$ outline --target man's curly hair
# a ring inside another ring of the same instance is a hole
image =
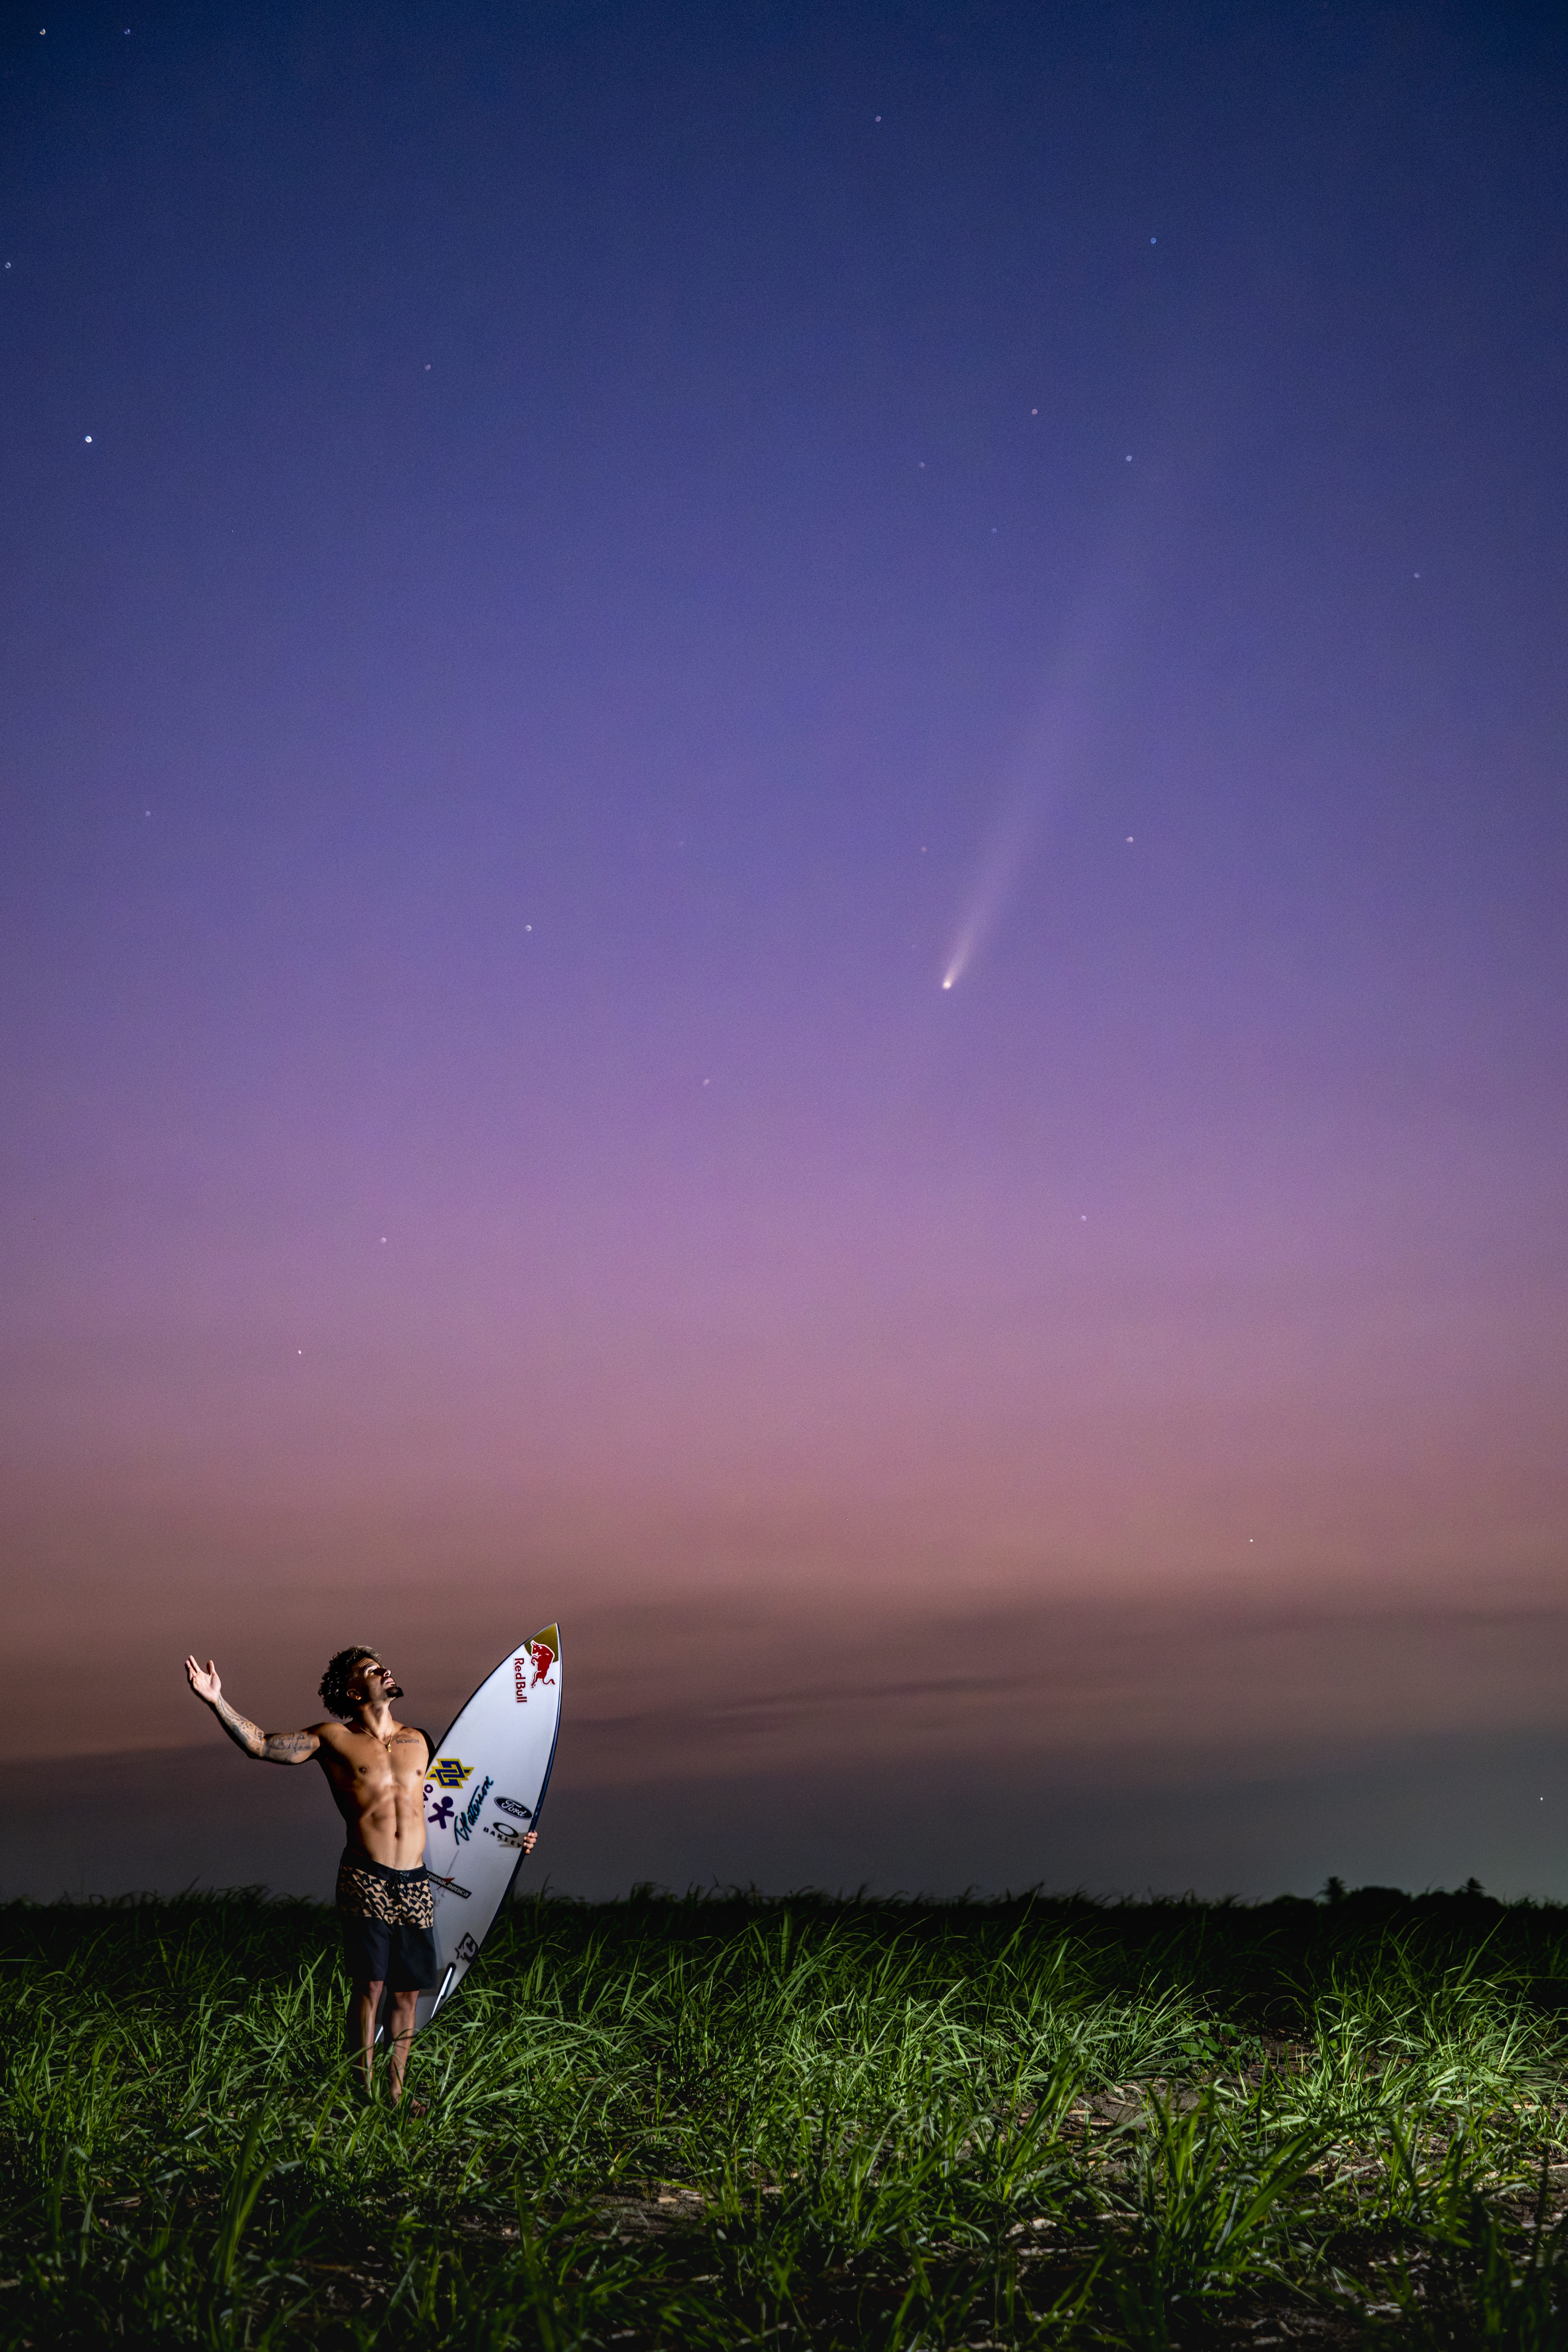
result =
[[[364,1645],[354,1645],[341,1650],[332,1656],[319,1685],[319,1696],[331,1713],[343,1720],[351,1720],[356,1710],[348,1696],[348,1684],[357,1664],[366,1659],[378,1659],[379,1654]]]

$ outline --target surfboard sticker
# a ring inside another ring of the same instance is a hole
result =
[[[552,1623],[504,1656],[459,1712],[432,1757],[424,1791],[426,1828],[426,1865],[433,1884],[438,1978],[436,1988],[419,1996],[416,2024],[422,2027],[455,1994],[510,1893],[522,1859],[521,1838],[537,1824],[552,1768],[559,1729],[562,1678],[560,1629]]]

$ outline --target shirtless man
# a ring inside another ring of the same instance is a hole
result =
[[[352,1990],[346,2021],[349,2048],[360,2055],[367,2094],[372,2084],[375,2022],[384,1990],[390,1990],[389,2049],[393,2101],[400,2100],[418,1994],[437,1982],[433,1898],[422,1859],[426,1840],[424,1783],[434,1749],[426,1733],[395,1720],[391,1704],[404,1696],[392,1673],[373,1651],[359,1645],[336,1653],[321,1682],[320,1696],[335,1719],[290,1733],[264,1733],[225,1699],[216,1664],[187,1656],[185,1665],[192,1690],[215,1714],[229,1738],[251,1759],[286,1766],[319,1760],[349,1832],[337,1881],[336,1898]],[[531,1832],[521,1842],[531,1853],[536,1835]]]

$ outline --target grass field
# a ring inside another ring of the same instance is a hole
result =
[[[410,2077],[428,2113],[358,2103],[341,2049],[342,1985],[330,1913],[246,1896],[129,1906],[1,1908],[5,2235],[0,2342],[269,2347],[839,2347],[1328,2343],[1568,2345],[1568,1912],[1462,1895],[1410,1899],[1366,1889],[1337,1901],[1245,1906],[1026,1900],[994,1906],[647,1899],[604,1906],[531,1901],[499,1926],[458,2002],[416,2044]]]

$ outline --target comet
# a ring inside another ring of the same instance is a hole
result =
[[[995,811],[981,838],[941,977],[942,992],[953,992],[995,929],[1030,865],[1047,821],[1063,803],[1089,786],[1105,757],[1105,714],[1121,700],[1117,673],[1126,659],[1129,630],[1148,568],[1137,517],[1124,513],[1107,523],[1066,635],[1046,672],[1034,716],[998,780]]]
[[[943,991],[952,991],[991,931],[1022,873],[1035,842],[1040,814],[1039,801],[1019,787],[1008,793],[982,843],[941,985]]]

